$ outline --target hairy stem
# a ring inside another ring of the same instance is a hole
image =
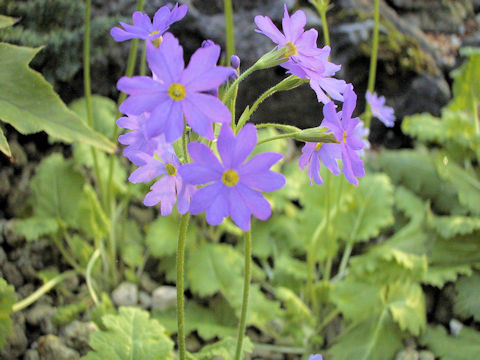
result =
[[[182,215],[180,227],[176,259],[177,275],[177,321],[178,327],[177,336],[179,356],[179,360],[185,360],[186,356],[185,336],[184,321],[184,264],[185,248],[186,236],[189,222],[190,214],[186,214]]]
[[[236,347],[235,360],[239,360],[242,358],[243,348],[243,343],[246,325],[246,321],[248,306],[249,292],[251,277],[251,230],[245,233],[245,271],[244,278],[243,299],[242,303],[240,323],[239,322],[237,341]]]

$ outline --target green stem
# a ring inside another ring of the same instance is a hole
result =
[[[374,25],[372,43],[372,51],[371,55],[370,64],[368,84],[368,90],[371,94],[374,92],[376,75],[377,63],[379,36],[380,9],[380,0],[375,0],[374,9]],[[365,127],[369,129],[372,115],[370,106],[367,104],[366,114],[365,121]]]
[[[187,148],[187,124],[185,119],[184,121],[184,128],[182,136],[182,143],[183,155],[183,159],[184,163],[187,163],[189,160]]]
[[[14,304],[12,308],[12,312],[20,311],[26,308],[32,304],[42,296],[48,292],[54,287],[70,276],[76,274],[76,271],[68,271],[64,273],[59,275],[52,279],[47,282],[26,298]]]
[[[146,73],[146,43],[145,43],[142,49],[140,61],[140,67],[139,74],[140,76],[144,76]]]
[[[91,273],[94,265],[97,259],[100,257],[101,253],[99,249],[96,249],[94,253],[92,255],[87,265],[86,273],[85,277],[88,290],[95,304],[99,304],[99,300],[97,295],[93,287]]]
[[[314,5],[321,17],[324,40],[326,46],[330,46],[330,39],[328,25],[327,21],[326,14],[328,10],[328,5],[329,1],[327,0],[317,0],[313,2]]]
[[[276,140],[288,138],[292,138],[295,135],[299,133],[300,132],[290,132],[292,133],[288,133],[275,136],[262,140],[257,143],[257,145],[260,145],[264,143]]]
[[[91,93],[90,59],[90,41],[91,7],[91,0],[87,0],[85,10],[85,25],[83,49],[84,81],[84,90],[86,102],[87,117],[87,121],[90,128],[94,128],[93,110],[92,106]],[[106,206],[105,190],[100,172],[96,149],[92,147],[90,149],[94,165],[94,171],[103,205]]]
[[[186,236],[189,222],[190,214],[186,214],[182,215],[180,226],[177,253],[176,257],[177,277],[177,319],[178,329],[177,334],[179,356],[180,360],[185,360],[186,356],[185,334],[184,323],[184,266],[185,248]]]
[[[238,330],[238,334],[236,347],[235,360],[240,360],[242,356],[243,348],[243,342],[246,326],[246,322],[248,306],[249,292],[251,277],[251,230],[245,233],[245,270],[244,279],[243,298],[241,312],[241,316],[239,325]]]
[[[475,124],[475,134],[479,135],[480,133],[480,122],[478,112],[478,107],[476,98],[472,88],[472,108]]]
[[[230,60],[230,58],[235,52],[235,46],[234,29],[233,8],[232,4],[232,0],[224,0],[224,12],[225,20],[226,42],[226,52],[227,60],[226,58],[227,64]]]
[[[340,310],[337,309],[328,314],[321,323],[316,330],[317,333],[320,333],[334,318],[340,314]]]

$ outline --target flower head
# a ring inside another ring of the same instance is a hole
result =
[[[322,355],[318,354],[313,354],[315,355],[310,355],[308,359],[309,360],[323,360],[323,359]]]
[[[364,164],[357,152],[364,148],[365,144],[362,139],[358,139],[356,129],[360,123],[360,119],[351,117],[356,106],[357,97],[351,84],[348,84],[344,94],[344,102],[342,112],[337,114],[333,101],[328,103],[323,107],[324,119],[322,126],[328,127],[334,134],[341,147],[341,157],[343,165],[342,171],[349,182],[358,186],[358,182],[357,177],[362,177],[365,175]],[[339,116],[343,120],[339,121]]]
[[[341,158],[341,151],[340,144],[330,143],[317,143],[307,142],[302,149],[302,154],[299,159],[299,166],[302,171],[308,164],[308,174],[310,178],[310,184],[313,185],[312,180],[317,184],[323,184],[323,180],[320,174],[320,165],[321,161],[334,175],[339,175],[340,173],[339,167],[336,159]]]
[[[208,93],[216,89],[234,73],[233,68],[216,65],[220,55],[220,47],[216,45],[200,48],[192,55],[189,65],[185,69],[183,58],[183,49],[176,38],[167,32],[160,48],[156,48],[154,45],[147,43],[147,60],[154,78],[144,76],[124,77],[119,80],[117,87],[122,91],[130,95],[120,106],[120,110],[124,113],[136,115],[146,112],[150,112],[150,117],[146,123],[146,132],[149,137],[154,137],[164,133],[167,142],[173,142],[181,136],[184,128],[184,118],[194,131],[210,140],[214,139],[212,122],[227,123],[231,121],[231,115],[227,107],[216,97]]]
[[[147,14],[137,11],[133,13],[132,17],[133,25],[120,22],[123,28],[115,27],[111,29],[110,33],[114,40],[119,42],[135,38],[153,41],[156,40],[159,45],[160,39],[173,23],[182,19],[186,14],[188,8],[186,4],[179,7],[177,3],[171,11],[167,5],[160,8],[155,14],[152,22]]]
[[[128,129],[133,131],[119,136],[118,140],[123,145],[129,145],[123,150],[123,155],[136,165],[142,165],[143,161],[142,157],[136,156],[140,153],[145,153],[152,156],[159,147],[163,148],[167,146],[163,135],[151,138],[146,133],[145,125],[150,115],[148,113],[144,113],[138,116],[131,115],[117,119],[117,125],[122,128]]]
[[[330,100],[326,93],[335,100],[343,101],[343,92],[346,86],[346,81],[330,78],[342,67],[328,61],[330,50],[329,46],[319,49],[317,45],[318,32],[314,29],[303,31],[306,24],[306,15],[302,10],[298,10],[290,18],[286,5],[282,21],[283,33],[275,26],[269,17],[260,15],[255,17],[255,22],[259,29],[254,30],[267,36],[281,48],[286,48],[285,55],[290,59],[280,65],[287,69],[289,73],[298,77],[310,80],[310,85],[317,95],[318,101],[325,103],[329,102]]]
[[[371,93],[367,90],[366,97],[367,101],[370,106],[373,116],[380,120],[385,126],[389,127],[393,127],[395,119],[394,112],[393,108],[385,105],[385,97],[383,96],[378,97],[376,93]]]
[[[261,153],[244,162],[255,147],[257,142],[257,134],[255,126],[248,123],[236,136],[228,125],[223,125],[218,137],[217,148],[221,159],[221,163],[210,149],[202,143],[194,142],[189,144],[188,151],[194,163],[183,165],[179,170],[185,182],[195,185],[208,184],[194,194],[190,208],[191,214],[198,214],[206,211],[206,221],[212,225],[219,225],[225,217],[231,216],[236,225],[246,232],[250,229],[251,215],[265,221],[271,214],[271,206],[260,192],[271,192],[279,189],[285,185],[285,177],[281,174],[271,171],[270,168],[282,158],[282,154],[270,152]]]
[[[130,182],[135,183],[148,182],[159,177],[161,178],[151,186],[150,191],[145,197],[144,202],[145,206],[154,206],[160,202],[162,216],[166,216],[170,214],[176,202],[179,214],[185,214],[189,209],[191,198],[196,191],[196,187],[185,183],[178,171],[180,163],[171,146],[160,146],[155,152],[153,156],[145,153],[137,153],[137,156],[142,159],[142,165],[131,174],[129,178]]]

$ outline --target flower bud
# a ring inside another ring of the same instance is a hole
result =
[[[201,47],[204,48],[209,47],[215,45],[215,43],[211,40],[204,40],[202,43]]]
[[[234,69],[238,69],[240,66],[240,58],[236,55],[232,55],[230,59],[230,63],[231,65]]]
[[[262,56],[255,64],[254,66],[258,69],[265,69],[277,66],[287,61],[289,59],[283,55],[285,55],[286,48],[282,48],[280,49],[275,49]]]
[[[334,134],[330,132],[326,133],[329,129],[325,127],[320,126],[320,127],[311,128],[303,130],[297,133],[293,137],[294,139],[306,142],[311,142],[332,143],[337,143],[337,141]]]

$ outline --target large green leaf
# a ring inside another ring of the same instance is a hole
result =
[[[12,321],[10,317],[12,310],[12,306],[16,301],[14,293],[14,288],[8,284],[4,279],[0,278],[0,349],[5,345],[7,337],[9,336],[12,330]]]
[[[480,100],[480,53],[477,48],[476,50],[470,49],[466,55],[469,55],[468,60],[459,68],[452,72],[452,76],[454,77],[453,92],[453,99],[449,106],[452,110],[468,110],[469,112],[473,111],[473,103],[477,104]]]
[[[14,25],[17,20],[17,19],[10,17],[2,15],[0,15],[0,29]]]
[[[434,328],[430,326],[420,340],[421,344],[427,346],[438,356],[440,360],[470,360],[477,359],[480,353],[480,332],[474,330],[470,328],[463,327],[458,336],[451,336],[447,335],[446,331],[441,325]]]
[[[10,148],[6,138],[1,127],[0,128],[0,151],[4,153],[6,156],[10,157],[12,156]]]
[[[382,174],[376,174],[366,176],[359,181],[359,187],[354,193],[350,202],[347,203],[348,211],[340,213],[337,219],[337,223],[341,225],[338,230],[341,237],[347,242],[366,241],[378,235],[381,229],[393,223],[393,188],[388,177]]]
[[[156,257],[163,257],[176,254],[179,231],[179,222],[177,217],[172,215],[167,217],[160,216],[146,227],[146,243],[151,254]],[[189,227],[187,234],[187,247],[195,240],[195,228],[192,223]]]
[[[457,235],[465,235],[470,234],[476,231],[480,231],[480,217],[452,216],[434,216],[430,219],[432,228],[444,238],[451,238]]]
[[[447,157],[448,156],[439,154],[436,159],[437,170],[441,177],[449,182],[456,189],[460,203],[469,209],[474,214],[480,215],[480,176],[473,170],[468,170],[464,169]]]
[[[11,124],[20,132],[24,134],[30,134],[44,130],[53,137],[66,142],[80,142],[94,146],[109,152],[113,152],[115,146],[105,137],[89,128],[80,118],[70,111],[53,90],[51,86],[40,74],[28,67],[28,65],[34,56],[39,52],[41,48],[35,49],[0,43],[0,119]]]
[[[455,304],[454,308],[456,313],[466,318],[473,316],[476,321],[480,321],[480,274],[477,273],[469,277],[462,278],[457,282],[455,286],[458,294],[455,300]]]
[[[152,360],[156,359],[161,360],[165,360],[174,359],[173,352],[173,343],[170,338],[166,335],[163,327],[155,320],[149,318],[148,312],[135,308],[122,307],[117,315],[107,315],[103,317],[103,322],[107,329],[104,331],[100,330],[90,336],[90,345],[93,350],[86,355],[83,360]]]
[[[32,192],[33,216],[40,218],[55,218],[63,220],[67,224],[75,226],[80,202],[82,200],[84,180],[82,175],[76,170],[72,161],[64,159],[62,155],[55,153],[44,159],[36,169],[36,173],[30,184]]]
[[[21,235],[24,236],[27,241],[34,241],[38,239],[43,236],[54,234],[59,230],[59,226],[57,220],[54,218],[31,217],[26,219],[16,219],[14,224],[16,232]]]

